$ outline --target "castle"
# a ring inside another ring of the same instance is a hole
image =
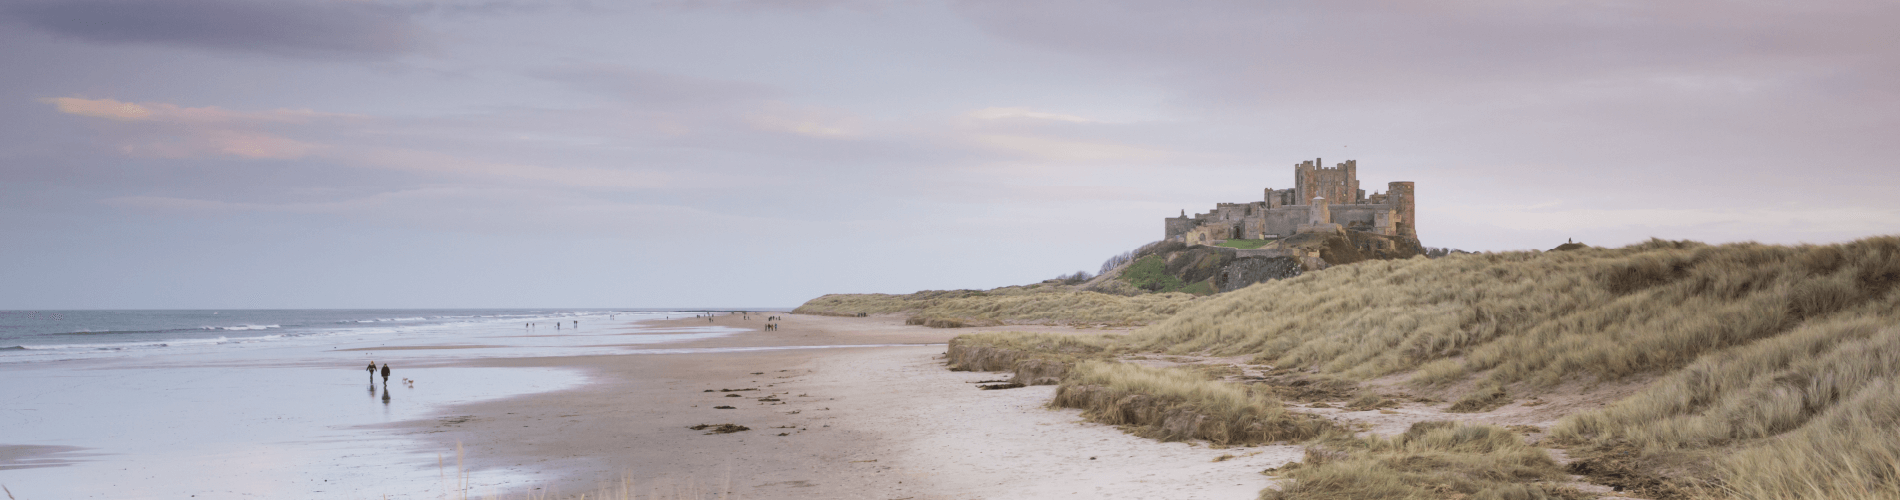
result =
[[[1414,182],[1390,182],[1386,193],[1367,196],[1356,177],[1356,160],[1349,160],[1331,168],[1324,167],[1320,159],[1300,163],[1295,168],[1295,186],[1290,189],[1264,189],[1264,200],[1247,203],[1218,203],[1211,212],[1165,219],[1165,239],[1195,245],[1211,245],[1228,239],[1281,239],[1298,233],[1355,231],[1416,241]]]

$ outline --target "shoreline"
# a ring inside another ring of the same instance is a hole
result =
[[[115,351],[101,355],[45,359],[16,358],[0,365],[9,382],[0,396],[8,405],[0,421],[0,482],[21,498],[210,498],[339,496],[352,497],[435,498],[445,491],[433,464],[440,451],[424,441],[362,430],[367,426],[427,418],[449,406],[579,386],[587,382],[580,370],[482,367],[470,360],[621,352],[631,345],[721,336],[738,331],[727,327],[678,328],[635,336],[600,335],[622,327],[639,330],[639,320],[662,315],[635,314],[621,320],[557,312],[549,316],[594,325],[583,335],[540,336],[509,319],[465,321],[458,318],[392,330],[378,325],[343,329],[338,334],[292,335],[279,342],[231,343],[187,348]],[[362,372],[369,360],[397,368],[386,384]],[[523,478],[481,473],[473,478],[477,484],[521,483]],[[468,349],[463,346],[499,343],[508,348]]]
[[[501,494],[505,498],[592,493],[601,485],[630,479],[639,493],[691,484],[710,493],[729,483],[739,498],[1023,498],[1078,494],[1091,498],[1251,498],[1273,481],[1257,471],[1299,459],[1298,446],[1213,449],[1189,443],[1163,443],[1128,435],[1112,427],[1080,421],[1078,410],[1044,408],[1055,387],[1038,386],[1002,391],[978,391],[971,383],[996,377],[985,372],[951,372],[942,365],[943,345],[894,346],[890,344],[941,344],[959,334],[997,330],[1098,333],[1102,330],[1020,325],[985,328],[940,329],[906,325],[896,315],[860,318],[785,314],[777,331],[761,331],[764,321],[730,316],[643,321],[646,326],[757,326],[750,331],[701,340],[637,346],[664,349],[787,347],[773,350],[480,359],[454,363],[458,366],[579,369],[588,381],[576,387],[444,407],[427,418],[365,426],[452,450],[461,443],[469,471],[505,471],[503,476],[532,478],[530,484],[512,484],[471,494]],[[686,427],[728,423],[746,426],[748,431],[709,435]],[[1221,454],[1241,457],[1215,462]]]

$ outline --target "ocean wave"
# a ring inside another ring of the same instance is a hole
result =
[[[394,322],[399,321],[424,321],[430,319],[425,317],[407,317],[403,318],[383,318],[365,319],[350,321],[342,321],[342,323],[348,323],[350,322],[359,323]]]
[[[656,311],[584,312],[552,311],[463,315],[456,314],[401,316],[393,314],[374,319],[343,319],[371,317],[377,313],[326,318],[316,323],[285,317],[274,323],[267,323],[271,318],[258,318],[249,323],[218,326],[160,325],[114,325],[133,329],[91,331],[81,327],[69,333],[46,332],[31,340],[0,336],[0,342],[18,345],[10,347],[0,344],[6,362],[76,356],[81,357],[135,355],[140,352],[162,352],[169,349],[221,349],[216,345],[225,344],[232,346],[307,343],[329,345],[325,339],[354,337],[367,340],[386,335],[407,337],[411,335],[462,335],[468,327],[520,329],[523,322],[566,322],[570,318],[580,318],[594,324],[588,317],[618,314],[635,318],[687,313]],[[226,317],[227,322],[246,319]]]
[[[71,350],[92,350],[115,351],[143,348],[157,348],[252,343],[283,339],[292,336],[282,335],[267,335],[265,336],[243,337],[234,338],[223,336],[212,338],[188,339],[169,339],[148,341],[113,343],[59,344],[23,346],[0,349],[5,350],[46,351]]]
[[[122,350],[130,348],[149,347],[169,347],[175,345],[208,345],[228,342],[230,338],[222,337],[207,339],[175,339],[151,341],[116,343],[68,344],[59,344],[20,346],[25,350],[37,351],[48,350]]]
[[[153,333],[176,332],[195,331],[200,329],[169,329],[167,330],[101,330],[99,331],[85,330],[61,333],[55,335],[117,335],[132,334]]]

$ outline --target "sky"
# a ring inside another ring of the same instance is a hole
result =
[[[575,1],[451,0],[0,0],[0,284],[0,309],[558,307],[790,307],[823,294],[999,287],[1097,269],[1105,258],[1161,238],[1164,218],[1291,187],[1298,162],[1356,160],[1368,194],[1395,180],[1416,182],[1418,235],[1425,246],[1491,251],[1550,248],[1567,240],[1617,247],[1656,237],[1710,242],[1831,243],[1900,232],[1900,29],[1900,1],[1520,1],[740,0]]]

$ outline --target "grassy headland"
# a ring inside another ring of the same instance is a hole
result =
[[[858,314],[908,313],[921,325],[933,320],[939,322],[930,326],[967,326],[1013,324],[1087,324],[1140,325],[1166,318],[1179,311],[1195,299],[1194,295],[1179,293],[1121,295],[1083,290],[1076,286],[1053,284],[1039,284],[999,288],[987,291],[967,290],[927,291],[904,295],[880,294],[831,294],[814,299],[795,309],[794,313],[854,315]]]

